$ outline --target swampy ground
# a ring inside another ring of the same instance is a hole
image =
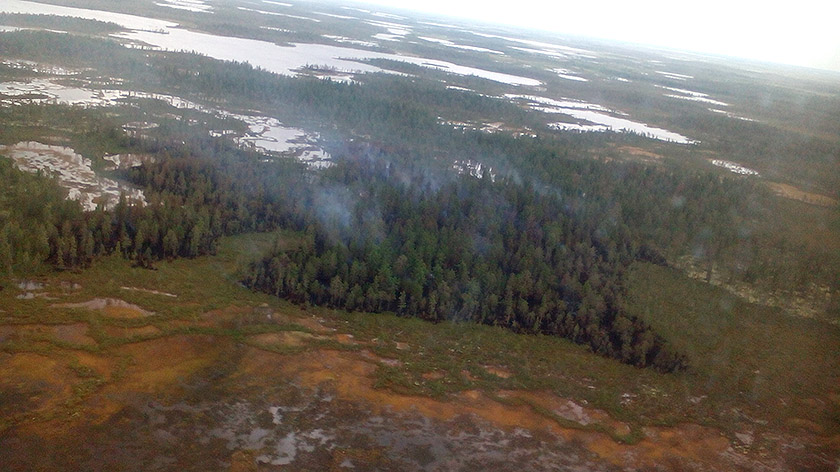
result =
[[[601,358],[563,339],[518,335],[498,328],[454,323],[429,324],[415,319],[296,306],[271,296],[253,293],[238,284],[238,270],[278,236],[287,244],[296,244],[294,234],[254,234],[225,239],[216,256],[159,263],[154,271],[132,267],[130,261],[109,257],[80,272],[45,273],[42,277],[5,283],[0,294],[0,454],[3,470],[553,470],[834,470],[840,455],[840,387],[837,358],[840,335],[835,325],[786,315],[778,309],[752,305],[727,292],[663,267],[637,265],[631,277],[632,309],[674,340],[691,357],[691,368],[685,373],[661,374]]]

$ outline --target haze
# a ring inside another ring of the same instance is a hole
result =
[[[774,2],[713,0],[708,2],[670,2],[662,0],[646,0],[631,2],[608,0],[597,2],[554,2],[527,0],[515,2],[467,0],[458,2],[431,0],[411,5],[395,0],[373,0],[367,3],[474,20],[544,30],[566,34],[623,41],[677,49],[829,70],[840,71],[840,30],[833,23],[840,15],[840,3],[811,0],[796,2]]]

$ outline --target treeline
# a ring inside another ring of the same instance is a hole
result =
[[[346,162],[331,171],[333,180],[342,183],[339,192],[317,200],[323,205],[321,224],[310,226],[301,247],[287,251],[276,249],[254,265],[244,282],[253,288],[299,302],[370,312],[388,311],[433,321],[458,320],[502,326],[518,332],[556,335],[589,345],[593,351],[640,367],[651,366],[664,372],[685,368],[685,358],[675,352],[643,322],[628,315],[624,308],[624,273],[629,264],[640,257],[656,257],[650,249],[632,243],[628,234],[608,238],[597,234],[597,226],[575,218],[557,197],[542,195],[529,186],[506,181],[494,183],[489,179],[461,178],[428,193],[421,186],[396,184],[389,176],[399,171],[388,163]]]
[[[217,240],[233,222],[222,216],[220,207],[228,203],[215,191],[202,194],[202,171],[210,172],[186,161],[178,164],[175,171],[164,165],[156,173],[175,187],[182,186],[186,191],[181,194],[170,192],[152,195],[148,206],[132,205],[123,198],[110,212],[101,207],[91,212],[83,212],[78,202],[66,200],[66,192],[55,182],[14,169],[10,161],[0,158],[0,174],[6,187],[4,191],[0,216],[0,272],[5,274],[15,271],[26,272],[44,263],[60,269],[86,268],[96,256],[118,253],[134,259],[141,265],[151,267],[154,260],[165,258],[191,257],[212,252]],[[186,175],[197,179],[198,185],[186,184]]]

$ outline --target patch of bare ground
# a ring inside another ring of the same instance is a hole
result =
[[[586,407],[573,401],[542,392],[506,391],[499,394],[502,402],[480,390],[469,390],[440,399],[399,394],[388,390],[374,388],[373,376],[376,366],[364,352],[360,354],[327,350],[321,350],[298,355],[284,356],[281,363],[265,354],[244,356],[244,370],[254,372],[274,371],[293,379],[300,386],[313,389],[331,388],[341,399],[365,403],[376,414],[395,413],[415,413],[427,418],[439,421],[450,421],[462,415],[471,415],[504,429],[524,428],[528,430],[548,432],[566,441],[578,441],[600,457],[618,466],[647,469],[666,463],[675,464],[701,463],[711,466],[713,470],[726,470],[733,454],[738,455],[730,446],[729,440],[716,430],[691,424],[679,425],[675,427],[645,427],[643,439],[636,444],[624,444],[615,437],[631,434],[628,424],[613,419],[603,411]]]
[[[102,312],[107,316],[112,318],[129,319],[141,318],[154,315],[154,313],[143,309],[137,305],[131,304],[121,299],[109,298],[96,298],[86,302],[58,304],[52,306],[62,308],[79,308]]]
[[[659,160],[663,158],[663,156],[659,154],[638,147],[628,146],[621,146],[616,149],[620,152],[632,156],[637,157],[644,158],[643,161],[655,160]]]
[[[202,326],[216,326],[232,328],[241,328],[242,326],[254,324],[273,324],[280,325],[297,324],[318,333],[325,331],[321,325],[317,325],[317,329],[311,329],[312,323],[308,323],[309,318],[300,318],[290,316],[284,313],[278,312],[266,305],[257,306],[257,307],[237,305],[231,305],[224,308],[214,310],[203,313],[199,316],[199,320],[195,321],[195,325]]]
[[[89,326],[85,323],[75,323],[77,324],[63,325],[57,325],[52,327],[53,336],[59,341],[65,343],[86,346],[92,346],[96,344],[95,340],[88,335]]]
[[[72,396],[75,376],[65,365],[51,357],[34,353],[22,352],[0,358],[0,399],[0,417],[7,420],[16,417],[32,417],[36,415],[55,411]]]
[[[58,343],[89,347],[96,345],[96,341],[88,335],[89,326],[85,323],[76,323],[74,324],[52,325],[37,324],[13,325],[0,326],[0,344],[6,341],[17,340],[32,341],[45,340]]]
[[[343,345],[354,346],[360,344],[355,339],[355,337],[351,334],[344,333],[340,333],[333,336],[334,340]]]
[[[558,397],[550,393],[545,392],[501,391],[497,395],[502,398],[523,401],[544,411],[548,411],[562,419],[583,426],[600,425],[604,431],[608,431],[617,436],[625,436],[631,433],[630,427],[625,423],[615,420],[602,410],[587,407],[569,399]]]
[[[441,371],[435,370],[433,371],[426,372],[421,375],[421,377],[425,380],[439,380],[444,378],[445,377],[445,373]]]
[[[124,345],[116,349],[117,354],[130,358],[131,362],[125,373],[125,378],[121,388],[135,391],[153,393],[169,387],[175,386],[200,369],[212,364],[229,343],[226,339],[205,335],[177,335]]]
[[[261,347],[278,347],[282,346],[297,347],[305,346],[311,341],[321,338],[306,332],[296,331],[283,331],[285,332],[267,333],[250,336],[247,338],[249,342]]]
[[[824,195],[804,191],[791,185],[777,182],[767,182],[767,184],[776,195],[786,198],[803,202],[808,204],[830,208],[838,206],[838,200]]]
[[[366,360],[382,365],[390,367],[398,367],[404,365],[401,361],[397,359],[387,358],[379,356],[366,349],[359,352],[359,356]]]
[[[331,333],[337,331],[333,328],[324,326],[325,320],[314,316],[310,317],[297,318],[293,319],[293,323],[300,325],[316,333],[324,334]]]
[[[483,369],[490,374],[500,378],[506,379],[511,377],[513,374],[508,370],[504,368],[497,366],[488,365],[486,366],[482,366]]]
[[[114,338],[129,338],[127,339],[135,338],[150,337],[158,335],[161,333],[160,328],[150,325],[139,327],[129,327],[107,326],[103,327],[103,330],[107,336]]]

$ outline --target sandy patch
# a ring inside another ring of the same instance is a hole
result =
[[[510,378],[513,374],[509,371],[503,368],[496,366],[482,366],[484,370],[492,375],[505,379]]]
[[[333,339],[341,344],[346,345],[358,345],[359,343],[357,342],[352,334],[341,333],[334,336]]]
[[[306,345],[310,341],[317,339],[316,336],[309,333],[298,331],[286,331],[275,333],[266,333],[247,337],[250,342],[262,347],[274,347],[283,346],[298,347]]]
[[[90,310],[101,311],[107,316],[114,318],[129,319],[148,317],[154,315],[154,313],[143,309],[138,306],[119,299],[109,298],[96,298],[87,302],[59,304],[52,306],[62,308],[81,308]]]
[[[439,380],[445,377],[444,373],[440,371],[432,371],[424,373],[420,376],[425,380]]]
[[[135,287],[126,287],[124,286],[120,289],[130,291],[135,291],[152,294],[175,298],[177,298],[177,295],[165,292],[158,291]]]

